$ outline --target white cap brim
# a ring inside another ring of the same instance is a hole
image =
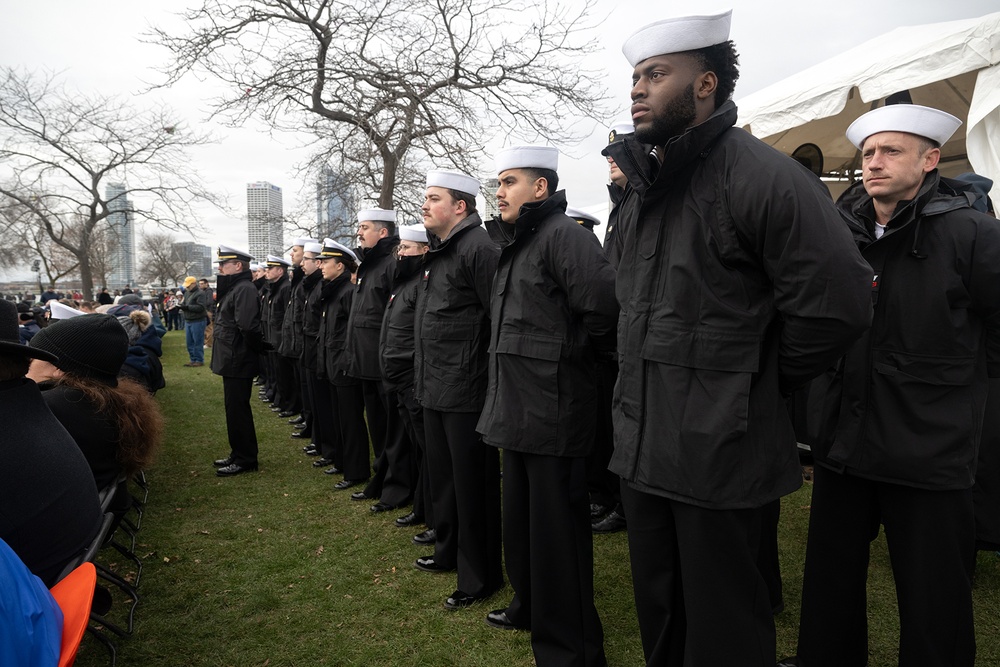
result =
[[[479,180],[470,176],[459,172],[440,170],[432,170],[427,173],[426,183],[426,187],[440,187],[454,190],[474,196],[478,195],[481,185]]]
[[[398,233],[401,240],[405,240],[413,242],[428,243],[426,228],[421,224],[413,224],[415,225],[400,226],[398,229]]]
[[[625,41],[622,48],[623,53],[632,67],[653,56],[696,50],[723,43],[729,40],[732,13],[731,9],[720,13],[709,15],[675,17],[654,22],[640,28]]]
[[[501,150],[495,157],[496,171],[498,175],[510,169],[528,168],[541,169],[547,169],[553,171],[558,171],[558,161],[559,153],[557,148],[544,146],[517,146]]]
[[[372,209],[365,209],[358,212],[357,219],[358,222],[370,221],[389,222],[395,223],[396,219],[396,212],[393,210],[389,210],[378,208],[374,208]]]

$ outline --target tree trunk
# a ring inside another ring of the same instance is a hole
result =
[[[385,209],[394,209],[393,197],[395,189],[399,160],[392,151],[382,151],[383,165],[383,175],[379,200],[379,207]]]
[[[89,253],[87,247],[81,247],[80,252],[76,255],[79,262],[78,268],[80,273],[80,277],[82,286],[81,291],[87,301],[95,298],[93,286],[93,277],[89,257]]]

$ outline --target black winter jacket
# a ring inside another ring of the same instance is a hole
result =
[[[491,288],[499,257],[499,249],[482,226],[482,221],[478,214],[473,214],[460,221],[444,241],[428,232],[429,247],[418,288],[415,321],[414,387],[415,397],[423,407],[446,412],[480,412],[483,406],[487,382],[488,318]]]
[[[496,219],[486,223],[492,237],[503,245],[493,286],[490,318],[489,381],[484,408],[477,429],[487,444],[512,450],[552,456],[587,456],[592,446],[598,410],[594,351],[612,357],[618,308],[614,293],[615,275],[595,235],[565,215],[566,197],[562,190],[543,202],[523,206],[513,226]]]
[[[933,490],[964,489],[973,486],[989,377],[1000,377],[1000,222],[974,210],[960,183],[943,178],[936,171],[929,173],[915,199],[898,204],[882,238],[875,240],[873,203],[859,182],[841,198],[841,209],[875,277],[870,285],[875,314],[871,329],[849,349],[844,362],[835,441],[814,446],[814,457],[824,466],[866,478]]]
[[[383,382],[388,389],[399,392],[412,391],[414,372],[414,328],[417,291],[421,283],[423,256],[409,256],[398,259],[392,290],[385,311],[381,328],[378,354]]]
[[[267,312],[267,329],[265,333],[265,339],[273,346],[275,350],[279,350],[282,342],[282,331],[284,324],[284,319],[290,296],[290,283],[287,274],[283,274],[278,280],[270,283],[265,305]]]
[[[394,235],[379,240],[375,246],[364,251],[362,262],[358,268],[356,287],[349,320],[347,341],[350,365],[350,375],[358,379],[377,380],[381,378],[378,356],[380,329],[385,309],[389,299],[396,261],[393,250],[399,243],[399,237]]]
[[[302,339],[301,335],[302,313],[305,298],[302,283],[305,276],[304,272],[299,265],[292,269],[287,302],[281,328],[281,340],[278,352],[283,356],[296,359],[300,359],[302,352]]]
[[[259,294],[252,280],[252,272],[246,271],[235,275],[219,275],[217,281],[218,304],[215,313],[213,335],[212,372],[221,376],[244,378],[254,378],[259,372],[259,356],[263,349],[263,336],[261,331]]]
[[[350,274],[346,271],[332,281],[323,281],[321,289],[319,306],[321,314],[318,337],[317,362],[316,368],[319,376],[336,385],[355,384],[357,380],[348,377],[349,359],[347,347],[348,325],[352,302],[355,296]]]
[[[305,276],[302,283],[303,304],[302,309],[302,324],[300,330],[300,335],[302,342],[302,363],[305,368],[317,369],[318,360],[317,356],[318,346],[319,327],[322,316],[320,301],[322,286],[322,274],[320,269],[316,269],[312,274]]]
[[[639,197],[634,228],[628,230],[617,278],[617,296],[622,309],[618,339],[620,371],[614,399],[615,451],[609,468],[638,490],[709,508],[734,509],[759,507],[801,486],[801,472],[785,398],[791,390],[830,367],[871,322],[870,274],[823,185],[803,167],[735,127],[736,107],[728,101],[704,122],[666,143],[661,168],[615,143],[607,147]]]

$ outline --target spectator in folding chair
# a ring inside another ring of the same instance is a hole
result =
[[[64,567],[84,551],[100,531],[102,516],[96,486],[86,460],[68,432],[48,409],[36,384],[26,377],[31,359],[58,362],[57,357],[48,351],[23,345],[18,342],[16,307],[8,301],[0,301],[0,421],[4,426],[4,436],[0,443],[0,537],[47,586],[51,586]]]
[[[31,348],[58,354],[58,361],[39,359],[32,362],[28,377],[40,385],[45,403],[74,439],[90,465],[97,487],[102,489],[116,482],[123,472],[131,475],[148,466],[161,439],[163,419],[157,403],[142,385],[128,377],[118,377],[128,352],[128,334],[118,319],[111,315],[94,314],[80,316],[50,325],[31,340]]]

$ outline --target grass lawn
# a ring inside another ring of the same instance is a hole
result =
[[[235,666],[388,665],[525,666],[533,665],[528,633],[493,630],[482,621],[489,610],[505,606],[512,593],[508,587],[489,601],[461,611],[446,611],[441,604],[455,587],[454,574],[435,575],[414,570],[412,560],[431,551],[409,542],[416,530],[396,528],[392,519],[406,512],[369,513],[370,502],[351,502],[347,493],[332,490],[336,479],[322,474],[301,451],[301,441],[289,439],[291,428],[259,401],[252,400],[260,448],[261,472],[224,479],[215,476],[211,461],[228,453],[221,382],[208,368],[183,368],[186,359],[183,332],[167,333],[163,363],[168,386],[157,395],[167,419],[166,441],[157,461],[147,475],[151,489],[137,549],[144,561],[134,636],[119,642],[120,666]],[[643,659],[633,603],[626,536],[621,534],[594,536],[596,602],[604,624],[606,652],[611,665],[642,665]],[[795,653],[802,565],[811,489],[809,484],[783,501],[780,529],[786,608],[777,618],[778,654]],[[884,541],[880,536],[873,552],[870,579],[871,666],[895,665],[898,628],[894,591]],[[1000,557],[983,553],[979,556],[975,593],[979,665],[1000,665]],[[75,664],[86,667],[108,664],[104,647],[87,637]],[[725,641],[726,629],[719,627],[720,641]],[[114,560],[109,549],[100,558]]]

